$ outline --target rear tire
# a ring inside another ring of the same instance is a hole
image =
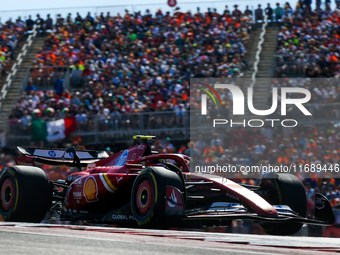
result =
[[[0,180],[0,215],[4,221],[21,222],[29,222],[38,223],[42,221],[51,204],[51,190],[49,182],[46,175],[42,169],[36,167],[26,166],[14,166],[5,170],[2,174]]]
[[[288,205],[292,210],[296,212],[302,217],[306,217],[307,211],[307,199],[305,189],[302,183],[299,178],[293,175],[289,174],[281,173],[276,173],[272,172],[262,179],[259,185],[261,188],[261,194],[267,201],[273,205]],[[302,223],[269,223],[261,222],[260,225],[264,232],[268,234],[275,235],[292,235],[299,231],[303,225]]]
[[[171,186],[179,190],[182,195],[182,199],[185,205],[183,197],[183,192],[184,188],[179,175],[172,171],[161,167],[148,167],[141,172],[136,179],[133,185],[131,195],[131,211],[138,225],[147,228],[158,228],[165,229],[177,224],[184,215],[184,209],[173,215],[166,215],[166,205],[167,201],[166,196],[166,190],[167,186]]]

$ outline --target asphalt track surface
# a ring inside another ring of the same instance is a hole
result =
[[[94,226],[58,225],[44,224],[32,224],[0,222],[0,254],[30,254],[94,254],[98,255],[103,254],[128,255],[132,254],[171,255],[186,254],[184,255],[231,254],[235,255],[242,254],[340,254],[340,239],[332,238],[301,237],[293,236],[288,237],[278,236],[198,232],[188,231],[175,231],[149,230],[126,228],[98,227]]]

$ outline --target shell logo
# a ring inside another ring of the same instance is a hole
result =
[[[97,182],[96,182],[95,178],[91,176],[86,179],[84,185],[84,192],[83,192],[85,197],[88,202],[93,202],[98,200],[97,196],[98,194]]]

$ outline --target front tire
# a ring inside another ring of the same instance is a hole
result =
[[[184,214],[184,204],[183,206],[183,210],[173,211],[176,213],[172,215],[166,215],[166,202],[167,204],[166,191],[168,185],[178,190],[181,194],[183,203],[185,203],[183,197],[183,192],[184,188],[181,180],[178,174],[162,167],[148,167],[140,173],[133,184],[131,196],[131,207],[132,213],[138,225],[147,228],[159,228],[164,229],[174,225],[179,221]]]
[[[51,204],[51,190],[49,182],[46,175],[42,169],[36,167],[26,166],[14,166],[5,170],[2,174],[0,180],[0,216],[4,221],[21,222],[27,222],[38,223],[42,221]]]
[[[296,212],[302,217],[306,217],[307,211],[307,199],[305,189],[302,183],[299,178],[295,176],[290,174],[280,173],[271,172],[266,176],[262,179],[259,185],[261,188],[261,194],[267,201],[273,205],[288,205],[292,210]],[[268,234],[275,235],[292,235],[296,233],[300,230],[303,225],[302,223],[266,223],[262,222],[260,225],[263,231]]]

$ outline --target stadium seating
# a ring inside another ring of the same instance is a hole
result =
[[[298,3],[294,11],[286,8],[283,12],[281,30],[278,36],[277,64],[276,73],[277,77],[290,77],[294,76],[315,78],[316,77],[338,77],[340,69],[339,66],[339,32],[338,27],[340,23],[339,18],[339,9],[331,10],[328,5],[324,10],[318,8],[313,11],[307,6],[302,5]]]
[[[3,79],[6,75],[11,67],[15,54],[15,52],[22,40],[23,40],[25,31],[26,31],[26,26],[19,16],[18,18],[14,23],[11,19],[2,24],[0,21],[0,84],[3,84]]]

